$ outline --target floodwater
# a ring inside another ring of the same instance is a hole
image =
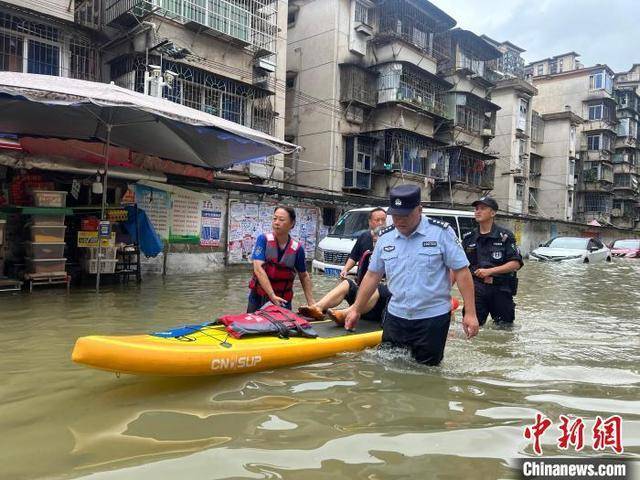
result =
[[[240,312],[245,306],[248,269],[232,269],[216,275],[146,279],[142,286],[107,286],[99,296],[88,290],[42,289],[30,294],[0,294],[0,379],[0,478],[9,480],[51,478],[115,479],[330,478],[386,479],[391,478],[518,478],[512,458],[533,455],[531,442],[523,437],[524,428],[532,423],[537,412],[548,416],[554,424],[543,437],[544,455],[576,455],[572,448],[562,453],[556,445],[560,414],[581,417],[585,423],[585,448],[579,455],[593,455],[591,430],[597,416],[621,415],[623,454],[640,458],[640,261],[618,260],[611,264],[570,266],[527,263],[521,272],[516,325],[512,330],[496,329],[489,321],[474,341],[457,337],[459,325],[452,326],[443,364],[439,368],[414,365],[403,354],[372,351],[337,356],[315,363],[259,373],[203,378],[147,378],[112,374],[72,364],[70,357],[75,338],[85,335],[147,332],[211,319],[219,312]],[[315,294],[319,296],[336,283],[334,278],[314,276]]]

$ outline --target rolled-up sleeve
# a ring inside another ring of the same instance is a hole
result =
[[[443,245],[443,260],[445,265],[450,269],[457,270],[469,266],[469,262],[460,241],[452,228],[450,227],[444,230],[441,236],[441,240]]]

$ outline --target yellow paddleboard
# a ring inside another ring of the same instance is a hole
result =
[[[314,339],[295,337],[284,339],[273,336],[248,336],[238,339],[228,335],[223,326],[185,327],[184,335],[163,337],[154,335],[112,336],[92,336],[82,337],[77,340],[72,355],[73,361],[94,368],[115,372],[146,375],[185,376],[213,375],[259,371],[308,362],[346,352],[357,351],[379,345],[382,333],[378,322],[359,321],[357,333],[349,333],[329,320],[311,324],[319,336]]]

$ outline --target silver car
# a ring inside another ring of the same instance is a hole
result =
[[[534,250],[530,254],[529,259],[535,261],[548,261],[552,262],[569,261],[586,263],[611,261],[611,253],[608,247],[603,244],[599,239],[591,237],[556,237],[545,244]]]

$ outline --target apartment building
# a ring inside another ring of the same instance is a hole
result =
[[[611,223],[613,216],[614,181],[613,158],[617,135],[616,101],[613,86],[613,72],[607,65],[600,65],[584,68],[577,59],[578,53],[573,52],[530,63],[526,70],[538,92],[534,99],[534,109],[540,113],[545,123],[545,140],[542,148],[544,158],[541,180],[546,180],[547,186],[540,193],[542,197],[555,198],[550,205],[544,201],[540,202],[546,216],[586,222]],[[547,171],[544,166],[553,164],[553,168]],[[547,192],[556,192],[547,197]],[[574,212],[569,215],[570,207]]]
[[[471,32],[455,28],[455,20],[428,1],[391,0],[383,1],[353,0],[291,0],[289,6],[286,138],[304,147],[304,151],[294,158],[287,159],[289,178],[297,184],[324,188],[336,192],[350,192],[381,197],[396,183],[407,182],[423,185],[424,199],[465,203],[493,186],[493,157],[487,153],[488,140],[493,134],[497,106],[490,101],[487,94],[492,85],[486,62],[499,56],[498,50]]]
[[[0,1],[0,69],[20,71],[115,83],[120,86],[145,93],[145,78],[152,75],[162,78],[165,85],[156,93],[170,100],[282,138],[284,134],[286,28],[287,0],[56,0],[45,2],[30,0]],[[267,164],[252,164],[239,169],[261,177],[282,178],[282,159],[274,157],[267,160]]]
[[[100,80],[100,60],[97,46],[90,32],[75,25],[73,3],[66,0],[55,0],[47,2],[38,2],[34,0],[0,2],[0,69],[4,71],[24,72],[68,77],[94,81]]]
[[[532,100],[537,91],[524,77],[524,61],[521,56],[525,50],[509,42],[498,42],[484,35],[481,37],[500,51],[502,55],[489,64],[497,78],[491,93],[491,100],[501,108],[497,113],[495,136],[490,142],[490,150],[497,154],[493,195],[499,202],[503,210],[517,214],[537,213],[537,191],[541,170],[542,158],[535,148],[543,141],[544,127],[540,117],[532,108]]]
[[[618,123],[617,136],[613,158],[613,172],[614,177],[613,196],[612,223],[617,226],[629,228],[640,228],[640,131],[639,127],[640,115],[640,64],[635,64],[629,71],[615,74],[614,82],[617,104],[617,115]]]

